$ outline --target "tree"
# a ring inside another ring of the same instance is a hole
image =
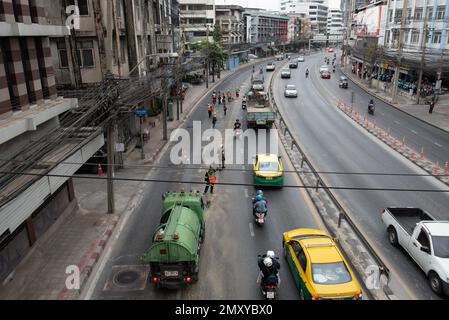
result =
[[[229,54],[222,48],[222,31],[219,25],[216,24],[212,33],[214,43],[209,43],[209,45],[205,44],[202,44],[202,50],[205,56],[208,57],[209,64],[212,68],[213,82],[215,81],[215,77],[216,69],[218,72],[218,80],[221,76],[221,70],[224,69],[224,61],[229,58]],[[210,39],[206,39],[207,42]],[[208,46],[208,52],[206,51]]]

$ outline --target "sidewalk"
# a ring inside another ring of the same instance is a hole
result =
[[[402,111],[412,116],[433,126],[449,132],[449,99],[442,99],[436,104],[432,114],[429,114],[429,105],[424,103],[423,98],[420,105],[417,105],[415,100],[413,100],[410,96],[403,94],[402,89],[398,89],[397,103],[392,103],[391,93],[386,92],[382,89],[373,88],[369,88],[369,81],[360,78],[353,74],[349,68],[341,68],[342,73],[344,74],[352,81],[370,94],[401,111]],[[381,87],[382,87],[383,82],[379,82]]]
[[[79,298],[83,287],[100,257],[122,214],[137,207],[144,189],[141,183],[121,181],[115,181],[115,194],[116,214],[107,216],[107,190],[106,181],[81,179],[74,178],[74,187],[77,200],[73,201],[69,207],[43,237],[39,239],[28,255],[23,260],[6,281],[0,285],[0,299],[43,300],[66,300]],[[150,139],[144,147],[145,159],[141,159],[141,149],[132,150],[125,160],[125,168],[116,172],[115,177],[143,177],[148,174],[149,169],[144,167],[132,167],[132,165],[151,164],[167,142],[162,140],[162,123],[157,123],[155,127],[150,129]],[[188,117],[202,97],[206,95],[229,76],[246,66],[265,61],[261,59],[243,65],[232,71],[222,71],[221,79],[209,84],[209,89],[205,89],[205,84],[198,86],[192,86],[187,92],[183,107],[183,113],[178,121],[168,122],[169,137],[172,131],[180,126]],[[79,266],[81,290],[66,290],[66,280],[69,275],[65,273],[68,266]]]

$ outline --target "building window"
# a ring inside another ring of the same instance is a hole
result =
[[[388,12],[388,21],[391,22],[393,21],[393,10],[390,9]]]
[[[402,9],[397,9],[395,15],[395,22],[400,22],[400,21],[402,18]]]
[[[63,68],[67,68],[69,67],[68,58],[68,53],[66,48],[65,41],[59,41],[58,40],[57,45],[59,60],[59,65],[61,69]]]
[[[435,44],[439,44],[441,41],[441,32],[434,32],[432,36],[432,43]]]
[[[436,19],[438,20],[442,20],[444,19],[445,11],[445,7],[443,6],[439,6],[438,8],[437,6]]]
[[[430,20],[432,19],[433,11],[433,7],[427,7],[427,19]]]
[[[411,35],[411,43],[415,44],[419,42],[419,31],[416,30],[412,30]]]
[[[85,68],[91,68],[95,67],[94,59],[93,42],[94,41],[79,41],[78,43],[77,54],[80,67]]]
[[[423,9],[421,8],[415,8],[415,12],[414,17],[415,20],[422,20],[423,16]]]
[[[80,12],[80,16],[88,16],[89,14],[89,5],[87,0],[78,0],[78,7]],[[68,5],[75,5],[75,1],[73,0],[69,0],[68,3]]]

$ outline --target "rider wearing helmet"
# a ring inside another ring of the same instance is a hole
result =
[[[237,119],[234,125],[234,130],[238,130],[241,129],[242,125],[239,119]]]
[[[273,251],[269,251],[259,259],[258,265],[261,271],[262,281],[262,285],[264,286],[278,284],[280,283],[279,271],[281,266],[277,260]]]
[[[256,213],[263,213],[265,217],[266,217],[268,210],[267,203],[261,195],[257,195],[254,202],[253,211],[253,215],[256,216]]]
[[[310,76],[309,75],[309,69],[306,69],[306,77]]]

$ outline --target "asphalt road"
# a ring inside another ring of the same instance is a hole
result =
[[[258,273],[257,256],[270,249],[275,250],[277,254],[282,255],[282,233],[295,228],[320,228],[322,223],[302,189],[267,190],[265,194],[269,201],[269,214],[267,223],[262,230],[252,224],[251,197],[256,190],[246,187],[217,187],[210,207],[206,212],[207,222],[206,237],[202,252],[199,283],[177,291],[158,290],[148,283],[147,270],[143,268],[139,260],[140,256],[150,247],[153,234],[160,220],[161,195],[167,191],[176,191],[183,188],[203,191],[203,186],[191,186],[178,183],[146,184],[143,201],[131,216],[115,242],[110,255],[99,273],[98,281],[92,283],[93,293],[91,299],[203,299],[221,300],[236,299],[262,299],[256,280]],[[183,167],[174,166],[168,169],[153,169],[151,177],[176,181],[203,181],[205,171],[193,166]],[[227,167],[232,170],[219,173],[219,181],[252,184],[252,177],[249,166],[235,165]],[[281,257],[281,286],[279,290],[279,299],[298,299],[299,297],[289,270],[283,257]],[[203,130],[211,128],[211,122],[208,117],[206,106],[210,99],[204,96],[199,107],[192,114],[183,127],[192,132],[193,120],[200,120],[203,125]],[[217,128],[222,130],[233,127],[236,118],[243,118],[239,100],[230,106],[226,119],[220,109]],[[251,70],[247,68],[223,82],[217,90],[234,89],[241,85],[248,87]],[[137,270],[141,270],[141,278],[127,286],[119,285],[114,278],[118,270]],[[292,174],[286,174],[286,184],[300,184],[298,177]],[[170,164],[170,152],[166,152],[161,158],[160,165]],[[286,158],[284,162],[287,170],[293,170],[292,166]],[[282,150],[281,155],[288,157]]]
[[[273,90],[279,107],[286,118],[288,125],[295,135],[305,146],[307,154],[314,160],[320,171],[353,173],[396,173],[415,174],[424,172],[353,123],[335,107],[337,99],[347,100],[350,91],[354,91],[356,96],[355,109],[365,112],[370,96],[350,82],[349,90],[338,89],[339,73],[333,74],[331,80],[319,79],[319,68],[323,63],[325,54],[317,54],[306,58],[306,63],[301,63],[298,69],[292,71],[292,79],[276,79]],[[431,290],[423,273],[402,250],[394,248],[388,243],[385,229],[379,215],[386,206],[408,206],[419,207],[428,211],[438,218],[448,220],[449,216],[448,206],[449,195],[441,193],[365,191],[335,191],[339,198],[358,223],[377,251],[390,268],[393,277],[391,285],[396,294],[403,299],[440,299]],[[410,136],[411,129],[419,133],[415,137],[416,146],[425,145],[426,158],[443,160],[449,158],[449,133],[445,133],[421,122],[377,100],[376,120],[379,125],[392,128],[394,134]],[[357,175],[326,175],[326,179],[332,186],[383,188],[437,189],[446,187],[433,177],[404,177]],[[286,83],[298,86],[300,96],[296,99],[284,98],[283,91]],[[305,78],[306,67],[310,70],[310,79]],[[443,146],[438,147],[435,142]]]

